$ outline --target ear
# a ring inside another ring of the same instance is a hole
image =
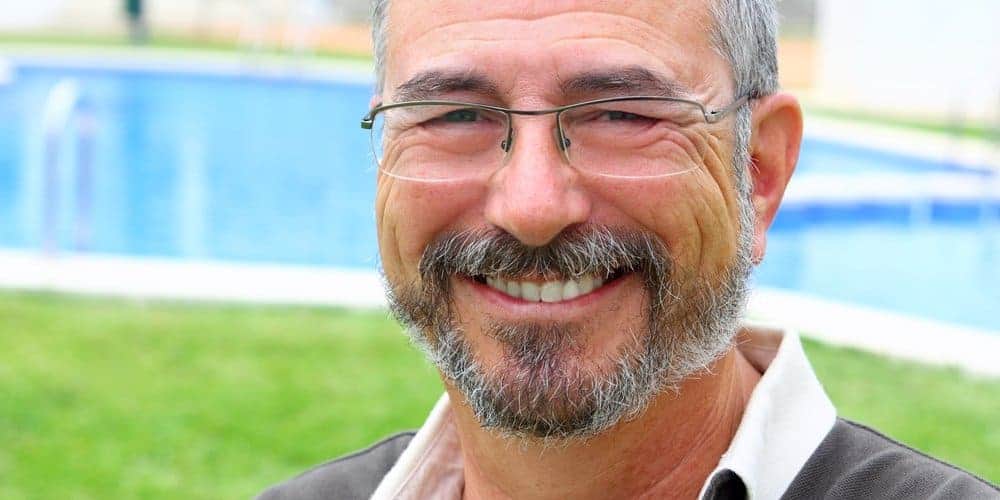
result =
[[[371,98],[369,102],[369,110],[382,103],[382,100],[380,95],[378,94],[374,94]]]
[[[797,163],[802,136],[803,122],[801,109],[797,100],[789,94],[779,93],[759,99],[754,108],[752,118],[752,135],[750,147],[752,166],[750,171],[753,184],[751,200],[756,216],[754,231],[753,260],[758,263],[762,261],[766,250],[766,232],[772,222],[780,204],[786,187]]]

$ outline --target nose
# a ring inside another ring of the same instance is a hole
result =
[[[522,120],[513,142],[513,147],[505,164],[491,177],[486,209],[487,221],[509,233],[527,246],[544,246],[571,225],[585,222],[591,215],[591,201],[582,184],[580,173],[567,164],[557,146],[555,135],[550,122],[543,118]]]

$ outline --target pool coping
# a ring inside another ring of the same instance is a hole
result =
[[[128,298],[179,301],[214,301],[231,303],[324,306],[384,309],[386,304],[382,281],[377,272],[334,268],[108,256],[50,255],[35,252],[0,250],[0,288]],[[1000,378],[1000,366],[994,359],[1000,348],[1000,333],[903,315],[867,307],[858,306],[776,289],[759,287],[754,290],[748,304],[747,317],[773,322],[801,331],[805,336],[834,345],[857,348],[893,357],[935,365],[954,366],[974,375]]]

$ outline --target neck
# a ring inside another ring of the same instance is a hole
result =
[[[738,350],[734,349],[716,363],[710,373],[694,377],[682,384],[680,391],[661,394],[639,418],[620,424],[594,438],[551,445],[532,440],[512,440],[480,427],[473,414],[453,388],[449,387],[455,421],[463,452],[466,499],[495,498],[541,499],[554,498],[696,498],[704,482],[730,444],[759,375]]]

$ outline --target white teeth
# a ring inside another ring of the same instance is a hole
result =
[[[534,283],[530,282],[525,282],[521,284],[521,298],[528,301],[536,302],[540,300],[540,289],[538,285]]]
[[[487,277],[486,281],[489,286],[509,296],[527,301],[552,303],[570,300],[589,293],[605,284],[603,279],[588,275],[577,280],[536,282],[532,281],[508,281],[495,277]]]
[[[550,303],[563,301],[563,293],[562,295],[563,285],[561,282],[553,282],[546,282],[541,286],[540,295],[541,301]]]
[[[562,294],[563,300],[570,300],[580,295],[579,287],[576,281],[570,280],[565,283],[563,287]]]

